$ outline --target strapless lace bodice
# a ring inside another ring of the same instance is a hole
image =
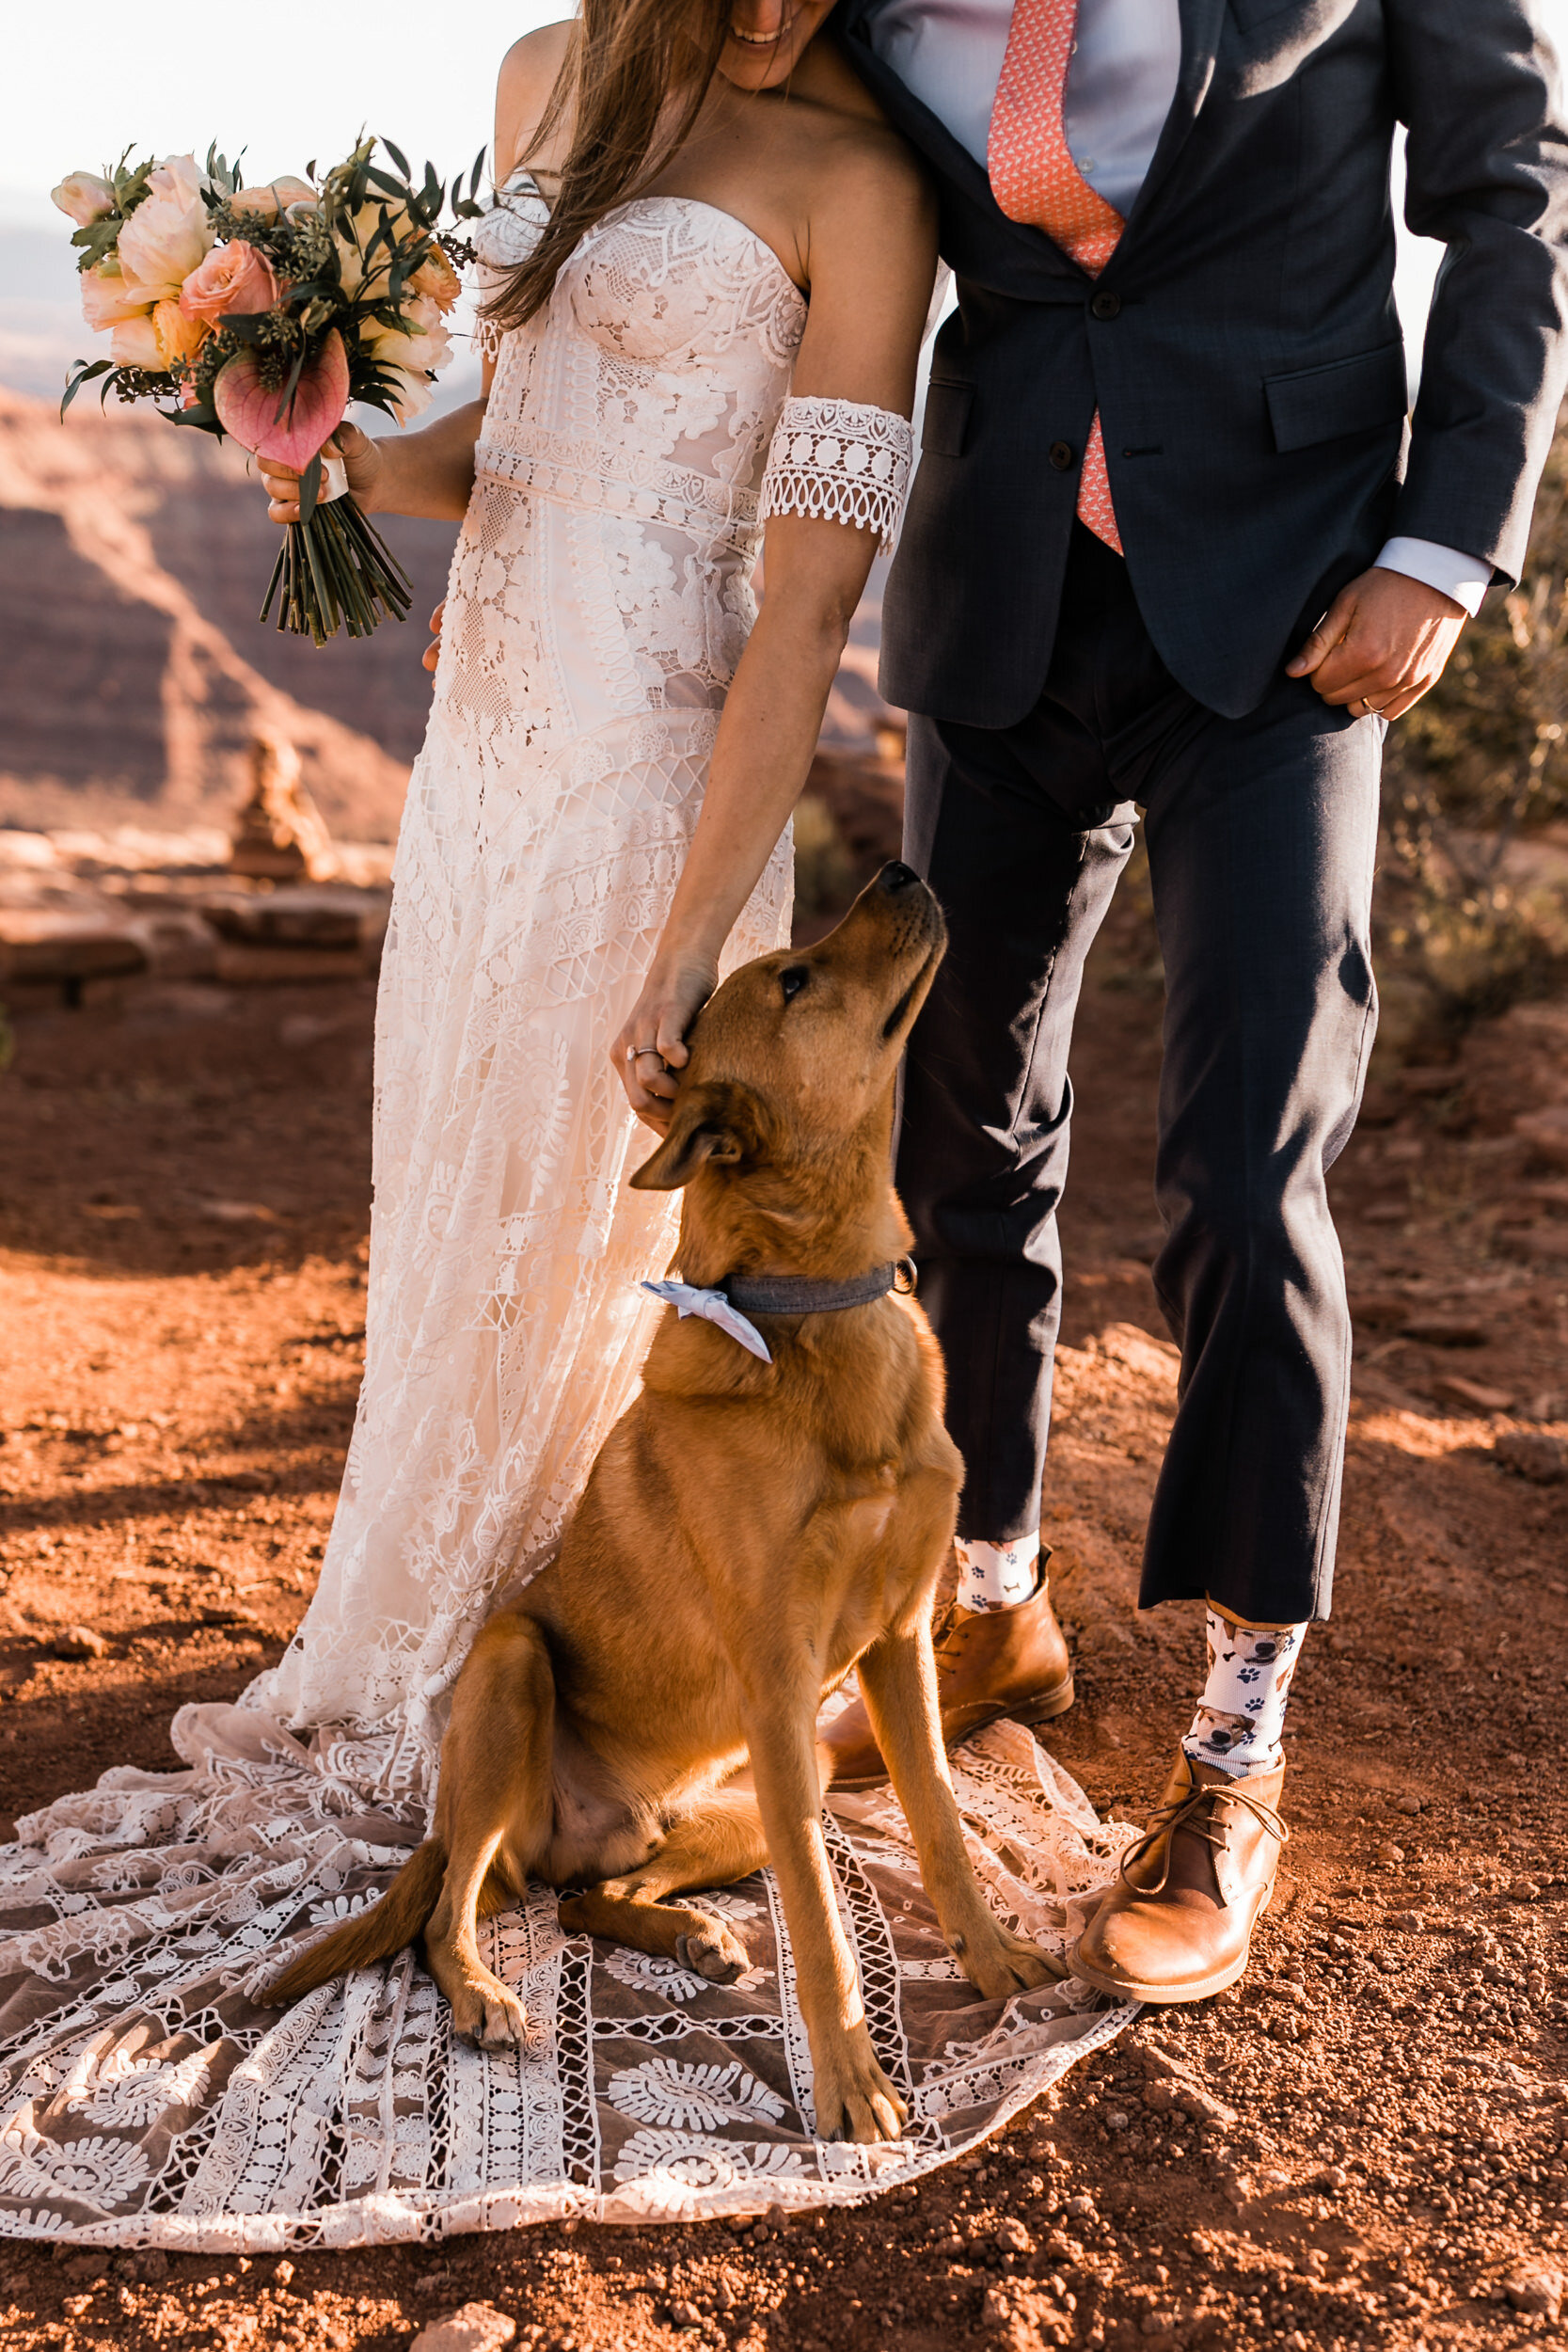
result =
[[[566,502],[689,527],[699,540],[739,540],[750,551],[768,444],[785,396],[806,304],[766,243],[732,215],[687,199],[655,198],[617,209],[593,230],[564,268],[540,330],[504,337],[477,460],[481,470]]]
[[[456,717],[483,727],[490,721],[498,683],[534,739],[545,715],[578,731],[611,716],[720,707],[755,614],[750,589],[762,478],[804,320],[805,302],[766,244],[731,215],[686,199],[645,199],[615,210],[592,230],[563,269],[546,309],[526,327],[498,338],[496,374],[476,456],[477,563],[455,582],[469,612],[450,689]],[[518,493],[554,548],[555,622],[569,602],[573,626],[519,641],[513,581],[540,533],[519,526]],[[520,256],[543,215],[538,197],[525,188],[483,225],[479,242],[489,274]],[[494,675],[496,597],[511,620],[504,681]],[[479,638],[489,649],[478,705],[468,680]],[[571,578],[569,597],[560,596],[562,565]]]

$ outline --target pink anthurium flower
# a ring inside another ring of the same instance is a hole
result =
[[[213,392],[214,408],[224,430],[253,453],[274,458],[301,471],[321,450],[346,412],[349,385],[348,362],[341,336],[335,328],[325,336],[315,360],[305,367],[292,396],[279,416],[281,390],[261,382],[258,355],[248,347],[228,361],[215,377]]]

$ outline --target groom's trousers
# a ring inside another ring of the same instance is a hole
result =
[[[967,1464],[960,1532],[1000,1541],[1038,1527],[1062,1276],[1056,1214],[1066,1180],[1071,1104],[1068,1055],[1085,957],[1131,850],[1141,803],[1166,991],[1155,1186],[1164,1236],[1153,1271],[1158,1300],[1181,1354],[1179,1408],[1151,1506],[1140,1603],[1207,1594],[1251,1622],[1290,1622],[1328,1613],[1352,1357],[1342,1263],[1327,1203],[1324,1175],[1352,1132],[1376,1019],[1369,932],[1383,723],[1327,707],[1307,684],[1279,675],[1261,706],[1241,720],[1218,717],[1174,682],[1148,639],[1122,560],[1077,524],[1057,636],[1042,697],[1023,722],[996,732],[915,716],[910,726],[906,857],[928,879],[947,914],[951,944],[908,1051],[897,1175],[915,1233],[921,1294],[947,1359],[949,1426]]]

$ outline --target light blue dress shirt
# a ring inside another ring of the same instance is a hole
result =
[[[1069,149],[1084,178],[1126,218],[1141,187],[1176,91],[1180,57],[1180,0],[1082,0],[1064,98],[1064,125]],[[873,49],[976,160],[985,166],[990,116],[1010,28],[1013,0],[888,0],[868,27]],[[1397,535],[1383,546],[1377,565],[1412,577],[1451,597],[1473,616],[1491,580],[1491,567],[1474,556],[1423,540]]]

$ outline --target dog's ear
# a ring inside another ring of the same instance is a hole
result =
[[[676,1190],[688,1185],[705,1163],[736,1163],[755,1145],[754,1120],[749,1114],[752,1106],[742,1089],[723,1082],[709,1082],[683,1089],[677,1097],[668,1133],[659,1148],[628,1178],[635,1189]]]

